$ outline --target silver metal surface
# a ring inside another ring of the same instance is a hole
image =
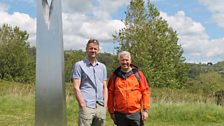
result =
[[[37,48],[36,55],[36,85],[35,118],[35,126],[63,126],[67,125],[66,120],[66,105],[65,98],[64,75],[64,61],[62,27],[61,3],[61,0],[51,0],[49,3],[49,0],[37,0],[37,27],[36,50]]]

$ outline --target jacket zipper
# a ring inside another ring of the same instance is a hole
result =
[[[125,77],[126,90],[126,102],[127,100],[126,104],[126,108],[127,110],[126,110],[128,114],[128,101],[129,96],[127,95],[129,95],[127,90],[128,88],[127,82]]]

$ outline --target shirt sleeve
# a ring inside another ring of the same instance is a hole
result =
[[[74,64],[73,67],[72,74],[72,78],[77,79],[81,79],[81,67],[79,63],[78,62]]]
[[[107,80],[107,70],[105,65],[103,65],[104,67],[104,80]]]

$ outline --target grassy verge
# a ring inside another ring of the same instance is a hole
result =
[[[224,108],[219,106],[214,105],[216,104],[200,103],[162,103],[164,104],[159,103],[157,104],[152,104],[149,121],[147,121],[148,125],[150,126],[150,124],[154,125],[158,125],[161,123],[161,126],[163,125],[162,123],[166,123],[172,125],[178,126],[179,125],[183,126],[187,125],[198,126],[210,125],[208,126],[224,125]]]
[[[0,81],[0,125],[3,126],[33,126],[34,124],[34,89],[33,87],[35,86],[28,84],[26,85],[18,83],[8,82],[4,81]]]
[[[15,96],[7,95],[5,96],[0,96],[0,125],[3,126],[33,126],[34,124],[34,101],[32,96],[32,99],[29,95],[28,97],[22,96]]]
[[[176,90],[164,89],[157,89],[152,91],[153,96],[154,100],[151,104],[151,108],[149,112],[149,119],[145,122],[145,126],[224,126],[224,107],[218,106],[211,102],[203,102],[206,97],[198,96],[200,94],[192,94],[188,92]],[[35,121],[34,118],[35,114],[34,85],[27,85],[16,83],[0,81],[0,126],[33,126]],[[75,99],[71,92],[71,90],[68,85],[66,94],[67,110],[67,126],[77,126],[78,107]],[[113,126],[113,122],[107,114],[106,126]],[[199,99],[197,101],[197,96]]]

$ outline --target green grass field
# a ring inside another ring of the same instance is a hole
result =
[[[205,98],[202,96],[198,96],[198,94],[192,94],[182,91],[173,90],[167,89],[163,90],[157,89],[152,91],[152,97],[154,97],[154,100],[151,104],[151,108],[149,112],[149,119],[145,122],[145,126],[224,126],[224,107],[218,106],[211,101],[213,100],[207,100],[207,102],[202,102]],[[33,126],[35,121],[34,119],[35,113],[34,85],[28,84],[22,84],[10,82],[2,81],[0,79],[0,126]],[[78,107],[75,99],[73,95],[68,95],[71,94],[71,90],[68,85],[66,89],[67,115],[67,126],[77,126]],[[108,114],[106,122],[106,126],[113,126],[113,123]],[[195,100],[198,98],[200,100]]]

